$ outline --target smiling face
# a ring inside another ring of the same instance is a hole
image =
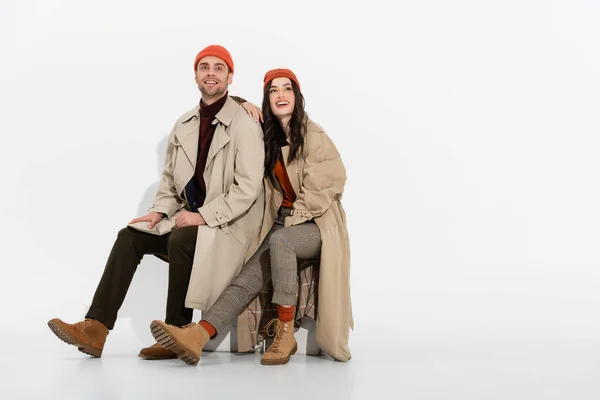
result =
[[[276,78],[271,82],[269,92],[269,101],[271,110],[273,114],[280,122],[288,120],[291,118],[295,105],[295,97],[292,86],[292,81],[288,78],[282,77],[280,78]]]
[[[209,104],[219,99],[227,92],[228,86],[232,83],[233,73],[230,73],[227,64],[220,58],[213,56],[208,56],[199,60],[196,70],[195,79],[199,89],[202,94],[202,98],[205,103]]]

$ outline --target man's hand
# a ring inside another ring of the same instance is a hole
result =
[[[263,117],[263,115],[261,109],[255,105],[249,102],[245,102],[245,103],[240,104],[249,115],[254,118],[256,122],[258,122],[260,118],[260,122],[264,122]]]
[[[152,212],[146,215],[135,219],[128,223],[131,224],[139,222],[148,222],[148,228],[151,229],[163,218],[163,214],[156,212]]]
[[[199,212],[191,212],[183,209],[176,219],[176,225],[178,228],[188,226],[195,226],[206,225],[206,223],[202,216]]]

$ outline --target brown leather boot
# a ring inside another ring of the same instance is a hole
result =
[[[57,318],[48,321],[48,325],[52,331],[58,338],[67,343],[78,347],[78,350],[94,357],[100,358],[102,353],[106,338],[109,332],[106,326],[99,321],[92,319],[88,319],[72,324],[66,323]]]
[[[189,328],[181,328],[171,325],[169,325],[162,321],[154,320],[150,326],[151,330],[154,337],[163,347],[176,353],[181,360],[190,365],[194,365],[198,364],[204,346],[210,338],[209,334],[203,326],[197,324]]]
[[[297,343],[294,336],[294,320],[287,322],[283,322],[276,318],[270,321],[267,325],[265,329],[269,336],[275,336],[272,344],[263,355],[261,362],[262,365],[279,365],[288,363],[291,356],[297,352]],[[274,327],[273,332],[269,332],[269,328]]]
[[[154,343],[153,345],[145,348],[142,348],[138,356],[146,360],[158,360],[173,359],[177,358],[177,354],[170,350],[166,349],[158,343]]]
[[[141,349],[141,350],[138,356],[144,359],[149,360],[156,360],[173,359],[178,357],[176,353],[172,351],[165,348],[157,342],[151,346]],[[196,323],[193,322],[182,327],[184,329],[193,327]]]

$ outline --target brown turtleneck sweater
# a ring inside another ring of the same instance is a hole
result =
[[[198,208],[202,206],[206,197],[206,185],[203,176],[211,143],[217,126],[212,124],[216,115],[221,109],[225,103],[228,97],[228,92],[223,97],[211,105],[206,105],[201,99],[200,104],[200,122],[198,148],[198,154],[195,172],[195,178],[198,190],[196,196],[196,204]]]
[[[282,189],[283,193],[283,200],[282,207],[289,208],[293,208],[293,204],[296,199],[296,194],[294,190],[288,175],[283,158],[281,151],[274,167],[274,174]]]

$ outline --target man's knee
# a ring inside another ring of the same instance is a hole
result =
[[[186,227],[178,228],[170,234],[169,239],[169,248],[170,250],[195,248],[198,227],[190,226]]]
[[[140,232],[130,227],[125,227],[118,232],[117,237],[117,241],[120,242],[124,242],[131,243],[138,237]]]

